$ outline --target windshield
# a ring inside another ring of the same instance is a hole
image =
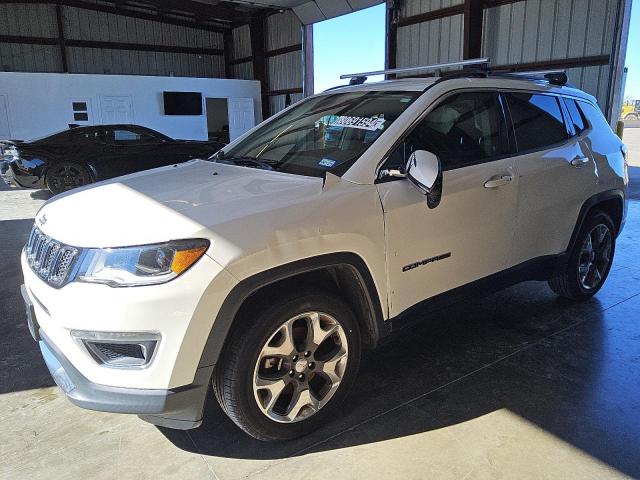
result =
[[[39,136],[30,138],[28,142],[37,142],[45,140],[48,141],[53,141],[66,140],[70,132],[69,128],[64,130]]]
[[[362,154],[422,92],[392,92],[358,91],[317,96],[303,102],[256,130],[238,144],[217,157],[217,161],[308,176],[324,176],[326,170],[341,176]]]

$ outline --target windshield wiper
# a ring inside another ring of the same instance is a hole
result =
[[[225,156],[221,150],[218,155],[212,157],[215,162],[222,163],[228,163],[243,166],[268,170],[272,170],[274,169],[272,164],[268,162],[249,156]]]

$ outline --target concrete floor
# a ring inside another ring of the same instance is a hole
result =
[[[579,305],[556,298],[544,283],[528,282],[482,299],[472,300],[449,310],[445,316],[400,334],[381,348],[365,356],[355,390],[334,422],[302,440],[279,444],[262,444],[241,433],[221,412],[213,400],[203,427],[186,433],[159,429],[134,417],[86,411],[71,405],[54,385],[27,330],[18,291],[21,280],[17,261],[36,210],[46,196],[40,192],[0,191],[0,243],[5,258],[0,271],[0,479],[161,479],[403,478],[526,478],[591,479],[640,477],[640,254],[640,192],[635,191],[626,228],[619,239],[614,268],[603,290],[591,301]],[[624,139],[637,147],[631,160],[640,167],[640,129]],[[631,170],[640,185],[640,168]]]

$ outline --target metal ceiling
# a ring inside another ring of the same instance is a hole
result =
[[[225,2],[221,2],[217,0],[198,0],[198,2],[213,6],[232,3],[254,8],[259,7],[267,9],[292,9],[303,24],[310,24],[350,13],[382,3],[382,0],[250,0],[230,0]]]

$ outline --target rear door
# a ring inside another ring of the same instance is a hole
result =
[[[597,178],[597,171],[585,141],[584,133],[575,130],[561,97],[554,95],[535,92],[510,92],[502,94],[509,111],[516,146],[515,167],[519,177],[517,222],[510,264],[517,265],[534,258],[562,253],[567,249],[581,206]]]

